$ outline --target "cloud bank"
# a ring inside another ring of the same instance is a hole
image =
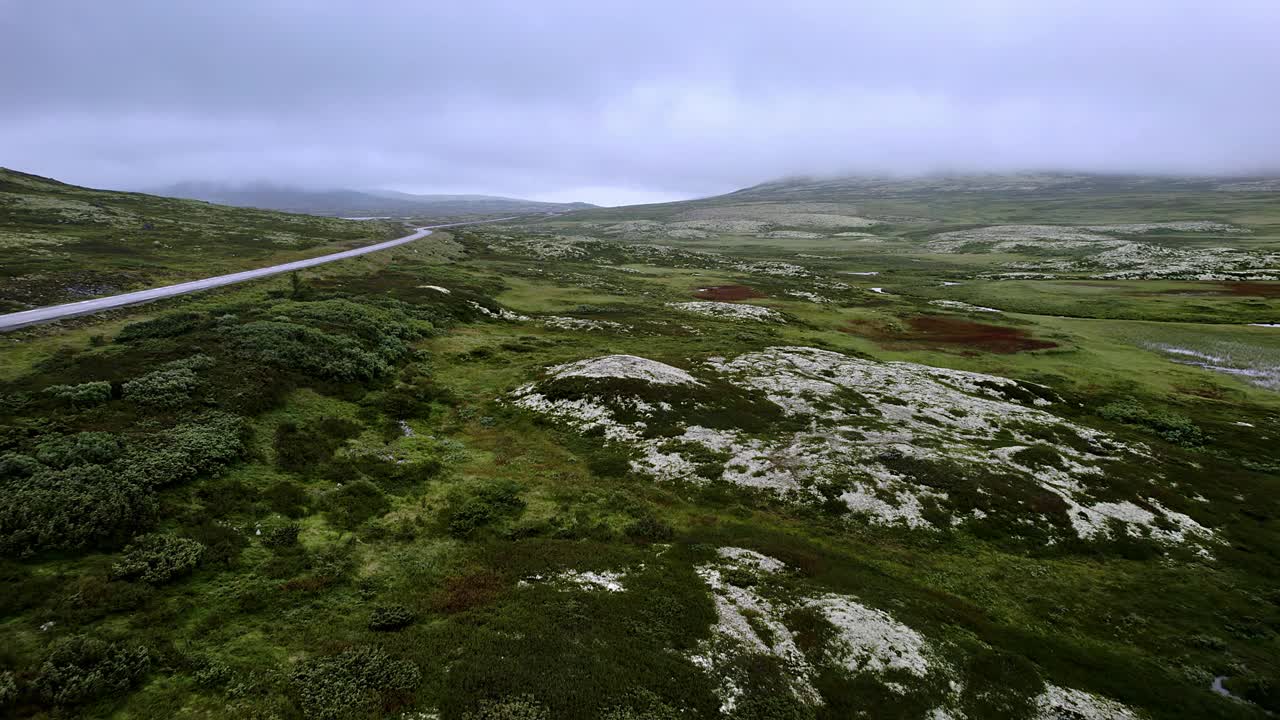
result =
[[[1275,118],[1280,114],[1280,53],[1275,48],[1280,4],[1269,0],[1012,1],[868,0],[857,2],[577,2],[471,2],[228,0],[212,3],[0,0],[0,164],[90,185],[140,187],[184,180],[259,180],[333,187],[388,187],[421,191],[461,191],[611,202],[710,194],[789,174],[1050,169],[1122,172],[1245,174],[1280,170]]]

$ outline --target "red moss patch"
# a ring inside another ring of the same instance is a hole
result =
[[[1007,326],[994,325],[942,316],[922,315],[907,319],[910,330],[891,327],[885,324],[866,321],[853,321],[842,327],[843,331],[873,339],[887,349],[932,349],[973,354],[981,352],[1003,354],[1045,349],[1056,347],[1056,343],[1031,337],[1025,330]]]
[[[766,297],[768,295],[746,285],[724,285],[702,288],[694,292],[693,296],[699,299],[717,301],[732,301]]]
[[[445,580],[443,590],[433,598],[433,605],[436,610],[448,613],[457,613],[492,603],[502,591],[503,585],[501,577],[491,571],[482,569],[460,575],[451,576]]]
[[[1272,297],[1280,297],[1280,282],[1269,283],[1263,282],[1240,282],[1224,282],[1220,284],[1228,294],[1241,296]]]

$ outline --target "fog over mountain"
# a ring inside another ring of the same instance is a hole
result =
[[[0,0],[0,93],[0,164],[93,186],[144,188],[189,181],[272,182],[320,189],[380,187],[416,193],[473,193],[615,204],[712,194],[795,173],[1051,170],[1235,175],[1274,172],[1280,165],[1274,118],[1280,110],[1280,56],[1274,44],[1280,5],[1262,0],[1171,0],[949,3],[934,1],[680,3],[665,1],[591,3],[574,1],[449,3],[256,0],[199,3]]]

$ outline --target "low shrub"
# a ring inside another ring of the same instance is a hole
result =
[[[43,392],[59,400],[65,401],[78,408],[83,408],[98,405],[109,401],[112,396],[112,390],[111,383],[106,381],[94,381],[73,385],[57,385],[46,388]]]
[[[99,465],[78,465],[61,470],[45,469],[27,478],[5,482],[0,489],[0,554],[26,556],[45,550],[79,550],[91,547],[115,546],[154,524],[157,511],[156,501],[149,491]]]
[[[200,475],[212,472],[239,458],[244,452],[243,436],[246,427],[241,417],[221,412],[211,412],[191,422],[181,424],[154,436],[147,442],[135,448],[124,461],[123,475],[137,483],[158,487],[187,481]]]
[[[114,341],[118,343],[128,343],[146,339],[175,337],[195,330],[206,323],[206,317],[196,312],[178,312],[164,315],[148,320],[127,325],[115,336]]]
[[[378,354],[363,348],[360,343],[349,337],[337,335],[294,323],[274,321],[259,321],[223,328],[221,332],[230,351],[245,361],[265,364],[325,379],[341,381],[358,381],[371,379],[387,372],[389,368],[387,360]]]
[[[532,696],[525,695],[501,700],[482,700],[474,710],[466,712],[463,716],[463,720],[550,720],[551,716],[549,710]]]
[[[173,368],[154,371],[123,384],[122,391],[124,398],[141,405],[159,408],[176,408],[190,402],[192,393],[198,389],[201,383],[194,370],[187,368]]]
[[[357,480],[329,493],[325,499],[330,521],[346,529],[353,529],[371,518],[382,516],[391,509],[390,503],[379,488],[368,480]]]
[[[161,533],[154,533],[139,537],[125,549],[124,556],[112,566],[111,574],[114,579],[136,580],[153,584],[161,584],[191,572],[199,563],[205,550],[204,546],[195,540]]]
[[[43,464],[56,468],[87,464],[106,465],[118,457],[122,449],[119,441],[113,434],[105,432],[82,432],[76,434],[57,437],[44,440],[37,445],[35,451],[36,458]]]
[[[306,513],[309,497],[304,487],[296,483],[287,481],[278,481],[262,492],[262,497],[271,511],[295,519],[303,517]]]
[[[652,515],[646,515],[628,524],[624,529],[624,533],[630,540],[641,542],[667,542],[674,538],[675,532],[673,527]]]
[[[54,644],[49,655],[41,667],[34,683],[37,690],[46,701],[57,706],[73,706],[122,694],[143,679],[149,671],[151,662],[149,652],[144,647],[128,647],[81,635],[62,638]]]
[[[457,538],[466,538],[477,530],[502,519],[518,515],[525,508],[525,502],[519,497],[522,487],[513,480],[496,480],[466,489],[456,489],[449,495],[444,515],[449,534]]]
[[[368,625],[370,630],[379,631],[389,631],[401,629],[411,624],[414,619],[414,615],[407,607],[400,605],[378,606],[372,611]]]
[[[1112,421],[1144,427],[1171,443],[1188,447],[1198,447],[1204,445],[1208,439],[1189,417],[1163,409],[1151,410],[1139,403],[1135,398],[1131,397],[1107,404],[1098,410],[1099,416]]]
[[[298,536],[301,530],[301,525],[295,522],[290,522],[266,528],[262,533],[261,542],[263,546],[275,548],[291,547],[298,544]]]
[[[332,656],[313,658],[300,663],[290,677],[296,699],[305,717],[320,720],[339,720],[368,717],[376,711],[384,715],[406,703],[421,680],[420,670],[411,661],[395,659],[379,648],[360,647]]]

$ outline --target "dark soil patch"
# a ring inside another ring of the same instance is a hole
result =
[[[1057,347],[1056,343],[1031,337],[1024,329],[988,324],[942,316],[922,315],[907,319],[910,330],[898,329],[885,324],[865,321],[850,322],[841,329],[846,332],[874,339],[887,349],[934,349],[974,354],[981,352],[1007,354]]]
[[[724,285],[701,288],[694,292],[694,297],[705,300],[722,301],[732,301],[766,297],[767,294],[745,285]]]

